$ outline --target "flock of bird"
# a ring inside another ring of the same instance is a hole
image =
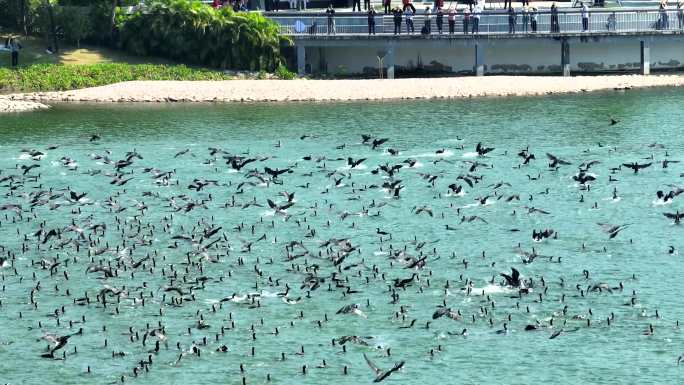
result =
[[[214,370],[244,383],[323,377],[354,376],[359,381],[416,380],[418,368],[449,353],[453,346],[517,333],[554,344],[566,334],[600,333],[618,324],[632,329],[636,339],[664,333],[680,324],[658,312],[657,304],[640,302],[638,276],[627,271],[619,275],[584,268],[581,255],[599,255],[633,243],[635,223],[608,220],[621,202],[620,182],[640,187],[649,207],[666,222],[679,224],[684,214],[668,208],[684,190],[674,184],[656,192],[639,178],[646,174],[669,172],[677,163],[661,144],[650,145],[651,158],[610,163],[596,159],[620,150],[599,144],[569,158],[530,149],[500,149],[458,138],[452,146],[417,154],[387,138],[370,135],[314,153],[300,151],[300,143],[315,143],[319,138],[308,135],[276,142],[266,154],[231,148],[198,148],[152,153],[118,149],[102,134],[83,139],[88,151],[53,146],[17,150],[0,172],[1,322],[14,331],[0,334],[0,357],[20,352],[25,361],[57,366],[76,360],[79,374],[71,366],[66,375],[101,376],[116,384],[163,378],[203,363],[192,375],[198,380]],[[571,205],[584,213],[580,221],[556,214],[562,205]],[[601,197],[598,186],[609,186],[612,194]],[[663,252],[676,256],[675,245]]]

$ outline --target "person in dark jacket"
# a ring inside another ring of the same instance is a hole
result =
[[[512,6],[508,8],[508,18],[509,30],[509,34],[515,34],[517,19],[517,15],[513,7]]]
[[[368,32],[369,36],[372,35],[370,34],[375,35],[375,17],[376,13],[374,9],[371,7],[368,11]]]
[[[19,51],[22,47],[22,46],[18,41],[16,38],[11,38],[9,41],[9,48],[11,52],[11,64],[12,68],[16,68],[18,66],[19,60]]]
[[[394,35],[401,34],[401,26],[402,22],[403,14],[402,10],[398,7],[397,7],[391,12],[393,13],[394,29]]]
[[[436,17],[436,22],[438,33],[441,35],[443,31],[443,26],[444,14],[442,8],[438,8],[437,10]]]
[[[385,15],[390,14],[388,13],[392,12],[391,10],[391,0],[383,0],[384,12]]]
[[[554,33],[559,33],[560,31],[558,9],[555,3],[556,2],[553,2],[551,8],[551,32]]]

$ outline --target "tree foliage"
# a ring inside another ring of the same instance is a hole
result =
[[[229,6],[216,10],[195,0],[148,0],[146,7],[126,17],[119,19],[120,41],[123,48],[138,55],[154,55],[168,58],[181,62],[220,68],[273,71],[281,64],[282,58],[280,50],[281,44],[287,42],[286,38],[280,36],[278,26],[274,23],[258,13],[234,12]]]

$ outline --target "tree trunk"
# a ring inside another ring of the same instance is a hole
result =
[[[59,52],[58,39],[57,33],[54,16],[54,11],[50,2],[50,0],[44,0],[44,3],[47,8],[49,18],[51,27],[51,31],[53,46],[53,51],[55,54]]]
[[[118,0],[112,0],[110,15],[110,36],[111,44],[114,45],[115,43],[115,37],[116,15],[116,9],[118,2]]]
[[[28,34],[26,19],[26,0],[19,0],[20,10],[20,28],[23,32],[26,37]]]

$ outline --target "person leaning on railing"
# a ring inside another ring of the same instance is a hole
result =
[[[456,13],[455,8],[452,5],[449,9],[448,14],[448,16],[449,34],[454,34],[455,32],[455,27]]]
[[[436,23],[439,35],[440,34],[441,35],[443,31],[443,22],[444,14],[442,9],[441,7],[437,9],[436,16]]]
[[[537,25],[538,11],[536,7],[531,8],[530,17],[530,24],[532,33],[536,33],[537,31]]]

